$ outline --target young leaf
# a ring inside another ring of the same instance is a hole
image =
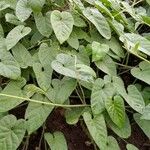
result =
[[[138,150],[138,148],[131,144],[127,144],[126,148],[128,149],[126,150]]]
[[[137,114],[132,115],[134,116],[134,119],[139,126],[143,131],[148,138],[150,138],[150,128],[149,123],[150,125],[150,120],[147,120],[141,119],[141,114],[135,113]]]
[[[67,147],[67,143],[65,137],[62,132],[57,132],[59,131],[52,133],[54,134],[46,133],[44,135],[44,137],[48,144],[51,150],[67,150],[68,148]]]
[[[8,34],[6,38],[6,42],[7,50],[9,50],[17,44],[23,37],[27,35],[31,32],[31,28],[23,26],[24,25],[20,25],[16,27],[11,30]]]
[[[19,81],[10,81],[8,84],[1,93],[4,94],[6,94],[16,96],[23,97],[23,93],[21,89],[25,84],[27,82],[23,79]],[[9,110],[10,110],[23,102],[24,100],[16,98],[16,99],[14,98],[2,96],[0,96],[0,112],[5,112]]]
[[[17,2],[16,9],[16,15],[21,22],[23,22],[29,18],[32,12],[32,10],[29,6],[28,0],[20,0]]]
[[[46,0],[28,0],[28,3],[31,8],[32,8],[33,12],[41,12],[43,5],[44,7],[45,1]]]
[[[32,61],[32,57],[30,53],[28,51],[22,44],[18,43],[17,45],[12,48],[12,52],[14,56],[14,57],[19,64],[21,68],[26,68],[30,66],[32,66],[33,62]]]
[[[42,13],[34,13],[34,15],[36,26],[39,32],[44,36],[48,38],[52,33],[52,29],[49,16],[48,15],[44,16],[43,17]]]
[[[140,63],[138,68],[136,67],[131,70],[131,74],[136,78],[145,82],[150,85],[150,67],[149,63],[148,63],[144,61]]]
[[[52,86],[51,88],[51,85],[46,94],[46,95],[53,103],[62,104],[66,101],[73,91],[75,89],[76,85],[76,80],[75,80],[71,78],[64,77],[62,80],[54,79],[53,79],[51,84]]]
[[[105,18],[97,9],[93,8],[85,8],[87,9],[83,10],[83,13],[86,18],[93,23],[99,32],[104,38],[109,39],[111,38],[111,31],[108,23]]]
[[[103,59],[107,54],[109,50],[109,46],[104,44],[100,44],[100,43],[94,41],[93,43],[92,41],[92,61],[98,61]]]
[[[26,129],[25,126],[25,121],[22,119],[17,120],[15,116],[11,115],[8,115],[4,117],[0,120],[0,148],[4,150],[16,150],[19,146],[22,141],[25,134]]]
[[[112,120],[118,127],[122,128],[124,126],[125,122],[125,111],[124,100],[119,96],[114,96],[113,100],[110,98],[108,98],[105,102],[106,109],[109,115]]]
[[[95,1],[95,4],[98,10],[99,10],[107,15],[112,19],[113,19],[113,17],[110,11],[108,10],[110,9],[106,9],[108,8],[104,5],[103,4],[103,3],[99,1]]]
[[[92,117],[90,113],[89,112],[85,112],[83,115],[84,120],[89,131],[92,137],[99,148],[103,150],[104,149],[105,149],[107,142],[107,131],[105,121],[103,115],[101,114],[94,116],[93,120]]]
[[[4,49],[5,50],[1,49],[0,50],[0,75],[1,75],[8,78],[12,79],[16,79],[20,77],[21,73],[21,71],[19,65],[10,52],[9,52]]]
[[[72,31],[74,23],[74,20],[72,16],[69,12],[61,12],[57,10],[54,10],[51,14],[51,23],[54,30],[55,34],[57,38],[60,43],[61,44],[65,42],[69,37]]]
[[[30,134],[38,129],[46,120],[46,119],[53,109],[55,107],[51,106],[48,106],[43,104],[30,102],[26,110],[25,117],[27,126],[27,130],[29,134]],[[46,102],[51,102],[48,99],[40,94],[35,94],[37,95],[33,96],[33,99],[37,99],[35,100]]]

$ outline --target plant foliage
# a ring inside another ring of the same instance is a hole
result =
[[[52,114],[54,109],[58,107],[64,107],[66,122],[72,125],[84,120],[85,124],[83,124],[93,144],[100,150],[120,150],[119,145],[116,139],[108,134],[109,128],[121,139],[131,137],[131,124],[129,119],[133,115],[133,119],[143,131],[148,138],[150,138],[150,73],[150,35],[147,29],[150,29],[150,0],[136,0],[65,0],[61,1],[45,0],[0,0],[0,99],[0,149],[7,150],[16,150],[22,142],[24,137],[28,137],[43,125],[43,129],[48,116]],[[57,131],[56,132],[43,134],[44,139],[52,150],[68,150],[66,138],[63,132]],[[18,119],[8,111],[17,107],[23,104],[27,106],[23,119]],[[131,144],[127,144],[126,148],[129,150],[137,149],[137,147]],[[77,95],[79,100],[77,101],[72,98]]]

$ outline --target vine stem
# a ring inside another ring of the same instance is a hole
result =
[[[42,104],[47,105],[59,107],[71,108],[78,107],[88,107],[91,106],[86,104],[78,105],[70,105],[56,104],[49,102],[45,102],[33,99],[22,97],[11,95],[0,93],[0,97],[1,96],[12,98],[25,100],[30,102]]]

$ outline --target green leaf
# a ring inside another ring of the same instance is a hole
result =
[[[114,97],[113,99],[109,98],[105,101],[105,103],[106,109],[109,115],[112,120],[118,127],[122,128],[124,126],[125,122],[125,111],[124,100],[119,96],[114,96]]]
[[[28,133],[30,134],[38,129],[46,120],[49,114],[50,114],[54,107],[52,106],[48,106],[43,104],[30,102],[26,110],[25,116],[27,128]],[[40,94],[37,94],[31,98],[38,100],[38,101],[47,102],[51,102],[48,99]]]
[[[96,79],[94,84],[93,85],[91,97],[91,106],[93,114],[96,114],[97,115],[103,112],[105,108],[105,101],[109,98],[113,96],[115,96],[113,95],[117,92],[116,91],[114,88],[112,83],[111,82],[111,81],[106,82],[105,79],[106,81],[106,77],[105,75],[104,80],[100,79],[101,78]]]
[[[17,2],[16,9],[16,15],[21,22],[23,22],[29,18],[32,12],[31,8],[29,7],[28,0],[20,0]]]
[[[118,40],[114,37],[113,37],[109,40],[105,40],[104,44],[105,43],[106,43],[112,51],[114,53],[118,56],[122,58],[124,58],[124,51]]]
[[[93,120],[92,117],[90,113],[89,112],[85,112],[83,115],[84,120],[89,131],[92,137],[99,148],[103,150],[105,149],[107,142],[107,130],[104,118],[102,114],[101,114],[94,116]]]
[[[21,73],[19,65],[10,52],[6,51],[7,50],[0,49],[0,75],[1,75],[8,78],[12,79],[16,79],[20,77]]]
[[[69,37],[72,31],[74,23],[74,20],[72,16],[69,12],[61,12],[57,10],[54,10],[51,14],[51,23],[54,31],[57,38],[60,43],[61,44],[65,42]]]
[[[100,44],[100,43],[94,41],[93,43],[92,41],[92,61],[96,61],[101,60],[106,56],[109,50],[109,46],[104,44]]]
[[[52,33],[52,29],[49,16],[48,14],[45,16],[42,15],[42,13],[34,13],[34,15],[36,26],[39,32],[44,36],[48,38]]]
[[[9,50],[17,44],[20,40],[31,32],[31,28],[23,26],[24,25],[20,25],[16,27],[11,30],[8,34],[6,38],[6,42],[7,50]]]
[[[141,94],[138,90],[135,85],[129,85],[127,89],[128,91],[128,95],[129,96],[125,97],[126,102],[135,110],[140,113],[143,113],[143,109],[145,108],[145,103]]]
[[[85,22],[80,16],[78,13],[73,13],[72,15],[74,19],[74,25],[77,27],[86,27],[87,26]]]
[[[122,128],[120,128],[115,124],[114,124],[108,115],[105,115],[106,121],[108,125],[114,132],[115,133],[120,137],[123,138],[129,138],[131,134],[131,126],[127,115],[126,114],[125,121],[125,122]]]
[[[150,0],[146,0],[146,1],[150,6]]]
[[[76,124],[79,120],[80,116],[86,111],[85,108],[71,108],[73,109],[68,109],[65,111],[65,115],[66,121],[68,124],[72,125]]]
[[[16,5],[16,0],[1,0],[0,3],[0,11],[4,10],[8,8],[10,8],[15,9]]]
[[[0,38],[4,38],[4,33],[2,25],[0,23]]]
[[[45,43],[44,43],[42,44],[41,44],[39,49],[38,56],[39,62],[34,63],[33,65],[33,69],[35,73],[37,80],[38,83],[41,88],[45,91],[49,88],[51,81],[52,71],[53,71],[51,67],[51,64],[54,59],[55,59],[56,55],[57,52],[52,50],[54,49],[50,47]]]
[[[53,79],[51,85],[46,94],[46,95],[49,99],[50,100],[54,103],[59,104],[63,104],[69,97],[75,88],[76,86],[76,80],[75,80],[71,78],[64,77],[62,80],[57,79]]]
[[[104,102],[106,98],[107,97],[102,88],[104,87],[104,81],[101,79],[99,78],[95,80],[92,90],[91,97],[91,107],[94,114],[98,114],[102,112],[105,108],[105,104]]]
[[[116,64],[115,63],[110,56],[106,55],[102,60],[98,61],[95,62],[96,66],[101,70],[107,74],[109,75],[116,76],[117,72],[116,68]]]
[[[124,35],[124,26],[119,22],[114,19],[113,20],[109,20],[109,23],[110,25],[113,29],[119,36]]]
[[[5,16],[6,22],[8,22],[15,25],[23,25],[25,23],[23,23],[14,15],[10,13],[7,13]]]
[[[144,108],[143,113],[141,117],[141,119],[150,120],[150,104],[149,104]]]
[[[4,150],[16,150],[19,146],[22,141],[25,134],[26,129],[25,126],[25,121],[22,119],[17,120],[15,116],[11,115],[8,115],[4,117],[0,120],[0,148]]]
[[[95,1],[95,4],[98,10],[99,10],[103,13],[104,13],[109,16],[109,17],[113,19],[113,17],[110,11],[108,10],[110,9],[106,9],[108,8],[104,5],[103,4],[103,3],[99,1]]]
[[[83,80],[89,82],[93,82],[93,78],[97,76],[96,75],[93,69],[86,65],[82,64],[78,64],[78,61],[75,54],[75,56],[73,56],[65,54],[59,54],[58,56],[57,54],[56,60],[53,61],[51,65],[53,69],[57,72],[66,76],[81,80]]]
[[[18,81],[10,81],[1,93],[4,94],[6,94],[16,96],[23,97],[23,93],[21,89],[24,86],[26,82],[23,78],[22,80]],[[9,97],[1,96],[0,99],[0,112],[5,112],[9,110],[10,110],[23,102],[24,100],[21,99],[17,99]]]
[[[12,52],[14,56],[14,57],[19,64],[21,68],[26,68],[30,66],[32,66],[33,62],[32,61],[32,57],[28,50],[21,44],[19,42],[17,45],[12,48]]]
[[[149,123],[150,125],[150,120],[147,120],[141,119],[141,114],[135,113],[137,114],[132,115],[134,116],[134,119],[139,126],[143,131],[148,138],[150,138],[150,128]]]
[[[119,77],[113,77],[112,79],[114,88],[115,88],[118,94],[119,94],[124,98],[128,97],[127,96],[127,93],[125,88],[123,80]]]
[[[73,1],[79,9],[83,11],[85,9],[83,3],[82,4],[81,0],[73,0]]]
[[[108,136],[108,139],[106,149],[109,150],[120,150],[117,140],[113,137],[112,136]]]
[[[138,150],[138,148],[131,144],[127,144],[126,148],[128,149],[126,150]]]
[[[83,13],[86,18],[93,23],[99,32],[104,38],[109,39],[111,38],[111,31],[108,23],[105,18],[97,9],[93,8],[85,8],[87,9],[83,10]]]
[[[67,147],[67,143],[65,137],[62,132],[57,132],[59,131],[52,133],[54,134],[46,133],[44,135],[44,137],[48,144],[51,150],[67,150],[68,148]]]
[[[9,114],[7,113],[9,112],[4,112],[0,113],[0,119]]]
[[[70,36],[68,40],[67,41],[70,46],[77,50],[79,47],[79,41],[77,36],[75,32],[73,31]]]
[[[46,69],[48,68],[45,69],[42,64],[37,62],[38,63],[34,63],[33,66],[33,70],[35,74],[36,78],[37,81],[39,86],[45,91],[49,88],[51,81],[52,70],[49,66],[49,70]]]
[[[44,7],[45,1],[46,0],[28,0],[28,2],[34,13],[35,12],[41,12],[43,5]]]
[[[150,85],[150,66],[148,62],[143,61],[143,63],[142,61],[139,65],[139,67],[136,67],[131,70],[131,74],[136,78],[145,82]]]
[[[137,43],[139,43],[138,50],[143,53],[148,55],[149,57],[150,55],[150,41],[138,34],[131,33],[127,33],[123,35],[120,37],[120,39],[121,41],[126,44],[127,48],[132,47],[130,48],[134,48]],[[131,51],[134,53],[135,53],[137,52]]]

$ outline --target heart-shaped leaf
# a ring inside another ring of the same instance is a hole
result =
[[[21,22],[23,22],[28,19],[32,12],[32,10],[29,6],[28,0],[18,0],[16,7],[16,15]]]
[[[69,37],[72,31],[74,23],[74,20],[72,16],[69,12],[61,12],[57,10],[54,10],[51,14],[51,23],[54,30],[56,36],[60,43],[61,44],[65,42]]]
[[[11,115],[8,115],[4,117],[0,120],[0,148],[3,150],[16,150],[22,141],[23,138],[26,130],[25,125],[25,121],[22,119],[17,120],[15,116]]]
[[[53,134],[47,133],[44,134],[44,137],[48,144],[51,149],[52,150],[67,150],[68,148],[67,147],[67,143],[65,137],[62,132],[54,132]]]
[[[7,50],[9,50],[17,44],[23,37],[27,35],[31,32],[31,28],[23,26],[24,25],[20,25],[18,26],[17,26],[11,30],[8,34],[6,38],[6,42]]]

